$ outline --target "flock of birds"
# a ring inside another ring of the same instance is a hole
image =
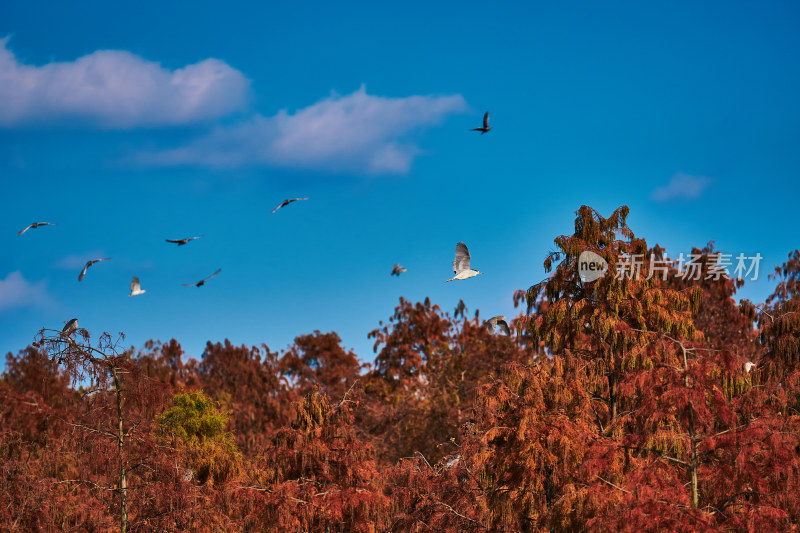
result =
[[[143,294],[147,291],[141,288],[139,277],[133,276],[130,286],[130,292],[129,296],[135,296]],[[107,257],[89,260],[84,266],[78,276],[78,282],[82,281],[86,275],[89,268],[96,263],[112,259]],[[176,244],[181,247],[191,241],[204,237],[202,235],[177,239],[165,239],[166,242]],[[18,236],[22,235],[31,229],[35,229],[44,226],[54,226],[54,223],[46,222],[34,222],[18,232]],[[201,287],[207,281],[220,273],[222,269],[217,269],[217,271],[202,280],[196,282],[181,284],[184,286],[192,286]],[[293,202],[300,200],[308,200],[309,198],[305,197],[303,198],[297,198],[287,199],[280,203],[276,208],[272,210],[273,214],[281,208],[286,206]]]
[[[455,258],[452,264],[454,276],[445,282],[468,279],[484,273],[477,270],[472,269],[470,265],[470,254],[465,242],[458,242],[455,251]],[[491,318],[485,322],[491,333],[498,329],[507,335],[511,334],[504,316],[500,315]],[[70,335],[78,329],[78,321],[76,317],[67,322],[62,331],[62,336],[71,341]],[[135,276],[131,280],[129,297],[145,294],[146,290],[142,289],[139,278]],[[78,277],[79,282],[83,280],[91,266],[99,262],[111,260],[107,257],[89,260],[84,266]],[[308,200],[308,197],[299,197],[284,200],[271,211],[272,214],[294,202]],[[168,242],[182,246],[192,241],[203,237],[203,235],[176,239],[164,239]],[[181,284],[185,286],[201,287],[209,280],[221,273],[221,267],[208,277],[196,282]],[[17,235],[22,235],[31,229],[35,229],[44,226],[51,226],[56,224],[48,222],[34,222],[17,233]],[[471,131],[480,131],[482,135],[493,129],[489,126],[489,111],[484,114],[482,127],[475,128]],[[394,264],[390,276],[398,276],[408,270],[399,264]]]

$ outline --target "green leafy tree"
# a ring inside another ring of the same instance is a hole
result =
[[[229,414],[218,407],[213,400],[200,391],[185,393],[178,393],[173,398],[173,404],[160,415],[158,421],[158,433],[185,457],[186,465],[201,483],[211,482],[220,483],[230,479],[237,473],[241,463],[241,455],[236,446],[233,434],[225,429],[229,419]]]

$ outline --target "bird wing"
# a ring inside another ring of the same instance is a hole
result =
[[[282,201],[276,208],[272,210],[272,213],[274,213],[279,209],[289,204],[290,202],[291,201],[287,199],[287,200]]]
[[[102,261],[106,261],[110,259],[111,258],[101,258],[97,259],[91,260],[87,262],[79,276],[78,280],[80,281],[84,278],[89,267],[98,262]]]
[[[509,326],[505,320],[500,319],[497,321],[497,325],[500,329],[504,333],[509,336],[511,335]]]
[[[138,292],[140,289],[140,282],[138,278],[134,276],[131,281],[130,288],[131,292]]]
[[[203,280],[204,281],[206,281],[212,278],[217,275],[221,272],[221,268],[214,273]]]
[[[21,235],[27,231],[28,229],[35,228],[46,225],[55,225],[55,224],[47,222],[34,222],[22,230],[17,233],[17,235]]]
[[[75,317],[67,322],[62,330],[62,332],[69,332],[77,328],[78,321]]]
[[[182,285],[187,287],[190,286],[194,286],[198,284],[200,282],[196,282],[194,283],[182,284]]]
[[[94,262],[90,261],[86,263],[86,264],[83,268],[80,274],[79,273],[78,281],[82,281],[84,278],[89,267]]]
[[[483,121],[483,126],[484,128],[488,128],[489,120],[489,112],[487,111],[484,116]]]
[[[166,239],[165,239],[166,242],[173,243],[179,243],[183,241],[179,239],[176,240]]]
[[[273,209],[272,213],[274,213],[279,209],[293,202],[301,200],[307,200],[310,198],[306,197],[303,197],[299,198],[295,198],[287,199],[282,202],[274,209]]]
[[[470,255],[467,246],[463,242],[459,242],[456,247],[455,258],[453,262],[453,267],[454,273],[458,273],[459,271],[468,270],[470,269]]]

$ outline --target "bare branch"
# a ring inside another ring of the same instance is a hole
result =
[[[111,437],[116,440],[119,440],[119,436],[116,434],[107,430],[101,430],[90,427],[82,424],[78,424],[70,422],[66,423],[70,425],[87,431],[96,433]]]
[[[627,494],[632,494],[632,492],[621,487],[597,475],[596,478],[614,488]]]

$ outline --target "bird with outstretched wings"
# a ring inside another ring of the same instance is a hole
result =
[[[200,287],[204,285],[206,281],[207,281],[217,275],[221,272],[221,268],[216,271],[216,272],[204,279],[200,281],[194,283],[182,284],[184,286],[193,286]]]
[[[303,197],[301,198],[297,198],[287,199],[283,201],[274,209],[272,211],[273,214],[278,210],[290,204],[291,203],[297,201],[306,200],[310,199],[307,197]]]
[[[134,276],[132,279],[130,286],[130,292],[129,297],[138,295],[142,294],[146,292],[146,290],[141,289],[140,284],[138,277]]]
[[[499,330],[507,335],[511,335],[510,329],[503,315],[498,315],[487,320],[488,328],[491,333],[494,333],[495,329],[499,329]]]
[[[179,244],[177,245],[180,246],[187,244],[190,241],[203,237],[203,235],[199,235],[201,236],[196,236],[187,238],[177,239],[165,239],[166,242]]]
[[[86,263],[78,277],[78,281],[82,281],[84,278],[86,274],[89,267],[98,262],[110,260],[110,258],[100,258],[98,259],[90,260]]]
[[[17,233],[17,235],[21,235],[23,234],[30,229],[34,229],[43,226],[55,225],[55,224],[47,222],[34,222]]]
[[[445,281],[462,280],[467,279],[483,273],[479,271],[471,269],[470,264],[470,254],[468,249],[464,242],[459,242],[456,246],[455,258],[453,264],[454,277]]]
[[[473,128],[472,131],[480,131],[482,135],[492,129],[489,125],[489,113],[488,111],[484,113],[483,122],[483,127]]]
[[[395,276],[399,276],[402,273],[407,271],[407,269],[403,267],[398,263],[393,266],[391,273],[391,275]]]

